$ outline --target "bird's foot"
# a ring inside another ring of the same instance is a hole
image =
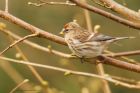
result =
[[[85,62],[85,58],[83,57],[80,58],[81,63],[84,63]]]
[[[69,54],[72,56],[76,56],[77,57],[74,53]]]

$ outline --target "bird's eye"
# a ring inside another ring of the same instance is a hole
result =
[[[64,33],[65,31],[67,33],[69,30],[70,29],[65,29]]]

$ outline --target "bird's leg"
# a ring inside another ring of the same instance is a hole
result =
[[[75,53],[71,53],[69,58],[79,58]]]
[[[84,55],[83,57],[80,57],[81,64],[82,63],[86,62],[85,61]],[[75,55],[76,54],[74,53],[69,54],[74,57],[79,57]]]
[[[81,63],[84,63],[86,61],[84,59],[86,58],[82,57],[80,59]]]
[[[77,56],[73,53],[69,54],[72,56]]]

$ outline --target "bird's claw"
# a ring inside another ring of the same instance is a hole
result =
[[[83,57],[80,58],[81,63],[84,63],[85,62],[85,58]]]
[[[69,54],[74,57],[78,57],[73,53]]]

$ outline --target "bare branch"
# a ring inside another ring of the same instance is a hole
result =
[[[139,89],[140,87],[139,85],[135,85],[122,82],[121,82],[117,80],[115,80],[107,76],[101,76],[94,74],[83,72],[76,71],[65,69],[52,66],[40,64],[35,63],[31,62],[24,61],[12,59],[11,58],[3,57],[1,55],[0,59],[3,60],[4,60],[16,63],[30,65],[37,67],[49,69],[57,71],[60,71],[66,73],[72,74],[85,76],[94,77],[101,79],[103,79],[116,84],[116,85],[120,85],[125,87]]]
[[[122,81],[125,82],[132,84],[136,84],[136,85],[140,84],[140,81],[134,80],[135,79],[130,79],[122,77],[114,76],[109,76],[112,78],[116,80]]]
[[[50,40],[60,44],[67,45],[63,38],[50,33],[40,29],[28,23],[27,23],[24,21],[10,14],[0,10],[0,17],[10,22],[14,23],[23,28],[33,33],[39,33],[39,36],[42,37],[46,38]]]
[[[38,3],[28,2],[29,5],[33,5],[39,7],[39,6],[48,5],[64,5],[75,6],[76,4],[68,2],[70,1],[62,2],[48,2],[40,0],[38,0],[42,3]]]
[[[111,54],[113,55],[107,54],[104,55],[114,57],[126,56],[139,55],[140,54],[140,50],[135,50],[133,51],[124,52],[116,53]]]
[[[10,91],[9,93],[13,93],[20,87],[24,84],[28,82],[30,80],[26,79],[23,81]]]
[[[110,13],[95,7],[88,4],[84,3],[79,0],[69,0],[77,4],[77,6],[79,6],[83,8],[96,13],[108,18],[113,20],[117,22],[127,26],[130,27],[137,29],[140,29],[140,24],[129,21],[122,18],[118,16],[116,16]]]
[[[103,56],[99,56],[98,58],[101,62],[101,63],[115,66],[123,69],[127,69],[127,70],[136,72],[140,73],[140,65],[134,64],[133,64],[126,62],[114,59],[115,58],[108,57],[101,55]]]
[[[25,40],[26,39],[37,36],[38,35],[40,34],[36,33],[34,34],[28,35],[16,41],[10,45],[1,52],[0,51],[0,55],[1,55],[9,49],[16,45],[16,44],[21,42]]]
[[[125,60],[130,63],[140,65],[140,63],[131,58],[129,58],[125,56],[118,56],[121,58]],[[105,54],[107,57],[108,53],[110,56],[111,54],[110,58],[111,57],[115,56],[113,55],[118,53],[115,53],[114,53],[110,51],[106,50],[105,51],[107,54]]]
[[[8,12],[8,7],[9,5],[8,0],[5,0],[5,12]]]
[[[124,6],[122,6],[122,5],[117,3],[116,1],[112,0],[98,0],[100,1],[104,4],[110,7],[110,9],[111,9],[122,15],[126,18],[131,21],[140,23],[140,13],[139,12],[135,12],[135,11],[128,8]]]

